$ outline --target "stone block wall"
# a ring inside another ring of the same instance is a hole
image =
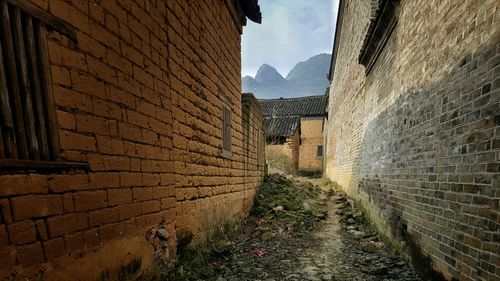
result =
[[[260,109],[254,100],[241,94],[240,20],[232,1],[186,1],[182,0],[152,1],[111,0],[101,1],[87,1],[34,0],[29,3],[68,23],[77,36],[75,41],[52,29],[48,33],[48,46],[53,84],[53,94],[62,160],[87,164],[86,168],[1,170],[0,178],[0,280],[11,278],[33,280],[116,280],[117,274],[154,271],[154,258],[157,253],[168,261],[174,256],[177,240],[187,234],[198,236],[218,223],[244,216],[251,205],[255,191],[262,181],[264,170],[264,138]],[[222,154],[223,105],[231,108],[231,155]],[[168,234],[167,251],[162,251],[145,238],[146,232],[161,223]]]
[[[401,1],[397,11],[398,22],[371,71],[366,73],[358,58],[370,20],[370,1],[344,1],[344,12],[336,62],[331,85],[327,134],[326,175],[341,184],[347,192],[362,202],[378,227],[403,244],[412,257],[418,271],[432,280],[500,280],[500,224],[499,220],[500,182],[500,2],[494,1]]]
[[[301,127],[300,144],[299,153],[298,170],[322,170],[322,157],[318,157],[317,152],[318,146],[323,144],[323,117],[302,117],[300,123],[301,121]]]

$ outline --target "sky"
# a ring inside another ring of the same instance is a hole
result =
[[[249,20],[243,31],[242,44],[242,76],[249,75],[253,77],[261,65],[266,63],[274,67],[285,77],[294,65],[299,62],[321,53],[332,53],[334,33],[339,0],[259,0],[262,14],[262,24],[257,24]]]

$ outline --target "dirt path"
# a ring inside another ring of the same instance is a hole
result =
[[[405,260],[395,257],[389,258],[391,250],[380,241],[375,230],[369,227],[357,210],[350,207],[345,197],[336,192],[331,198],[321,195],[317,198],[327,204],[328,214],[312,231],[287,231],[280,226],[273,229],[272,235],[266,236],[254,229],[247,230],[237,239],[230,252],[225,254],[219,254],[211,258],[210,265],[216,268],[216,276],[200,280],[230,281],[245,280],[279,281],[284,280],[297,281],[301,280],[322,281],[326,280],[345,281],[419,281],[414,272],[410,269]],[[299,179],[300,182],[308,181],[317,186],[323,186],[329,182],[319,179],[309,180]],[[252,220],[250,224],[256,223]]]
[[[329,203],[329,215],[312,237],[316,240],[315,246],[309,249],[298,258],[301,262],[297,280],[310,280],[314,281],[325,280],[350,281],[386,280],[401,281],[420,280],[403,259],[395,258],[389,258],[387,249],[378,249],[371,253],[363,251],[363,247],[367,241],[356,236],[348,232],[345,225],[340,222],[342,216],[338,215],[334,197]],[[351,225],[352,230],[363,228]],[[365,227],[364,232],[371,231]],[[370,238],[376,241],[376,236]]]

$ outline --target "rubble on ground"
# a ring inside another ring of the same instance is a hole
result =
[[[393,253],[394,249],[385,244],[379,233],[369,224],[362,211],[352,206],[345,194],[338,190],[333,192],[334,184],[324,179],[299,180],[273,173],[266,180],[256,197],[251,215],[237,231],[225,230],[209,244],[190,252],[187,257],[182,258],[173,275],[162,280],[203,280],[226,281],[249,280],[275,281],[282,280],[297,281],[301,280],[322,281],[330,280],[341,281],[416,281],[420,280],[410,268],[406,260]]]

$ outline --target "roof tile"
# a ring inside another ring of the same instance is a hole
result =
[[[298,116],[303,117],[322,116],[326,116],[326,99],[327,101],[325,94],[320,96],[313,96],[297,98],[291,98],[285,99],[286,98],[275,99],[263,99],[259,100],[262,108],[264,117],[287,116]]]

